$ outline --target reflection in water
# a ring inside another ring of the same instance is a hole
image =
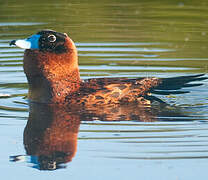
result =
[[[24,131],[24,144],[26,152],[31,158],[30,162],[35,164],[34,168],[37,168],[41,170],[53,170],[65,167],[63,164],[70,162],[75,155],[77,150],[77,142],[79,127],[81,121],[91,121],[95,120],[108,121],[118,121],[135,120],[139,121],[152,122],[158,120],[163,117],[166,117],[167,113],[168,113],[169,120],[174,120],[170,117],[177,117],[181,116],[185,117],[182,113],[178,112],[174,109],[170,110],[168,106],[153,108],[155,107],[142,107],[135,104],[130,105],[116,106],[88,107],[88,109],[83,109],[79,107],[67,107],[63,106],[40,104],[34,104],[30,104],[30,112],[27,124]],[[21,156],[11,156],[12,161],[17,161],[21,160]]]
[[[41,170],[51,170],[56,169],[61,167],[60,164],[63,163],[70,162],[74,156],[76,152],[77,144],[77,139],[78,131],[80,123],[80,119],[79,115],[76,111],[68,113],[65,108],[57,108],[56,106],[50,105],[49,106],[45,105],[35,104],[30,105],[30,113],[28,121],[24,131],[24,143],[27,155],[36,156],[38,165]]]

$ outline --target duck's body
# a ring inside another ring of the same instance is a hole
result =
[[[184,87],[198,86],[202,84],[187,84],[190,82],[204,80],[203,74],[191,76],[185,76],[170,78],[138,78],[134,79],[120,78],[101,78],[89,79],[84,81],[80,79],[78,64],[78,59],[76,47],[71,39],[64,33],[64,34],[49,30],[43,30],[27,39],[23,40],[12,41],[11,44],[16,45],[22,48],[25,48],[24,61],[24,71],[27,77],[29,85],[29,98],[31,101],[45,103],[71,104],[90,105],[118,104],[127,103],[150,104],[153,100],[162,101],[152,96],[151,93],[166,95],[169,94],[176,94],[185,93],[188,91],[177,91]]]

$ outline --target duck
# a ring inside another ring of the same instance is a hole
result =
[[[80,77],[78,62],[78,53],[74,41],[65,33],[57,32],[53,30],[45,29],[25,39],[11,40],[10,45],[25,49],[24,53],[23,64],[24,72],[27,78],[29,87],[28,96],[29,101],[34,102],[51,104],[70,105],[92,106],[115,105],[134,103],[141,105],[150,105],[155,101],[162,104],[166,103],[155,95],[165,95],[190,93],[186,90],[180,90],[183,88],[198,86],[202,85],[202,83],[191,83],[197,81],[201,81],[207,79],[203,74],[188,75],[184,76],[162,78],[154,77],[122,78],[111,77],[109,78],[93,78],[82,80]]]

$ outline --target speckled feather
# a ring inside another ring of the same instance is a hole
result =
[[[113,104],[126,103],[135,102],[141,104],[150,104],[150,101],[144,98],[144,96],[148,94],[153,87],[157,86],[160,82],[160,80],[156,78],[143,78],[133,79],[119,78],[121,79],[115,78],[100,78],[98,79],[89,79],[84,81],[80,83],[80,87],[79,91],[76,92],[67,96],[66,98],[66,102],[87,105],[94,105]]]
[[[80,89],[74,93],[67,96],[65,101],[71,103],[77,103],[85,105],[92,105],[115,104],[119,104],[136,103],[144,105],[148,105],[155,100],[163,103],[161,100],[151,95],[152,93],[165,95],[172,94],[181,94],[190,92],[188,91],[179,91],[184,87],[199,86],[203,84],[189,84],[189,82],[205,80],[207,77],[200,77],[204,74],[197,75],[189,76],[184,76],[169,78],[139,78],[135,79],[119,78],[105,78],[89,79],[84,81],[80,83]]]

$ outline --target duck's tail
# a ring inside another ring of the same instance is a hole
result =
[[[188,93],[191,91],[180,90],[180,89],[188,87],[192,87],[199,86],[203,85],[203,83],[193,83],[193,84],[190,82],[200,81],[208,79],[208,77],[204,77],[205,74],[197,74],[199,75],[183,76],[167,78],[161,78],[161,83],[157,86],[153,88],[150,92],[156,94],[162,95],[177,94],[181,94]]]

